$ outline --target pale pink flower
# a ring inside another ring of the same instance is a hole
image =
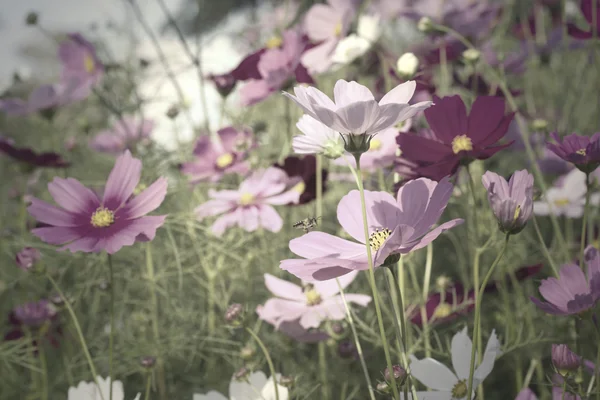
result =
[[[283,170],[273,167],[256,171],[241,183],[238,190],[226,190],[218,191],[211,189],[209,193],[210,200],[197,207],[195,211],[196,216],[199,221],[212,216],[221,215],[212,225],[211,230],[214,235],[221,236],[227,228],[236,225],[249,232],[255,231],[260,227],[273,232],[279,232],[283,225],[283,220],[272,206],[299,202],[300,192],[294,186],[301,181],[300,177],[291,179]]]
[[[102,131],[92,138],[89,145],[95,151],[115,154],[119,154],[127,149],[131,150],[138,143],[148,142],[154,126],[153,121],[145,119],[139,121],[132,117],[126,117],[115,122],[111,129]]]

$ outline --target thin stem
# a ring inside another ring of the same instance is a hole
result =
[[[535,215],[532,215],[533,222],[536,233],[539,241],[542,246],[542,248],[555,276],[557,277],[559,276],[557,267],[553,260],[548,248],[547,247],[545,243]]]
[[[364,357],[362,349],[351,312],[347,302],[345,296],[343,289],[338,279],[336,277],[336,281],[338,285],[340,294],[344,305],[348,321],[350,325],[353,335],[355,344],[359,357],[359,358],[367,384],[371,400],[375,400],[375,396],[372,385],[367,366]]]
[[[109,388],[109,399],[112,400],[113,398],[113,392],[112,390],[114,378],[113,367],[113,359],[114,337],[115,322],[114,321],[114,300],[115,296],[114,291],[114,271],[111,254],[107,254],[107,258],[109,270],[109,278],[110,300],[110,321],[109,344],[109,381],[110,379]]]
[[[40,334],[38,338],[38,351],[39,357],[42,376],[42,400],[48,400],[48,374],[46,356],[43,344],[43,338],[44,340],[43,334]]]
[[[431,347],[429,335],[429,322],[427,316],[426,308],[426,304],[428,299],[431,275],[433,256],[433,245],[430,243],[427,247],[427,251],[426,260],[424,280],[423,287],[423,292],[421,310],[422,321],[425,352],[426,357],[431,357]]]
[[[363,222],[366,248],[369,268],[369,281],[373,295],[378,322],[380,335],[388,369],[391,372],[393,369],[390,354],[389,345],[387,342],[387,337],[383,323],[383,319],[381,311],[379,295],[376,286],[372,253],[372,250],[369,241],[369,230],[366,209],[366,205],[363,185],[360,167],[360,154],[355,154],[357,177],[358,177],[357,181],[361,202],[361,207]],[[393,393],[395,399],[401,399],[395,381],[394,374],[390,373]]]
[[[159,347],[161,342],[160,340],[159,325],[158,300],[156,292],[156,286],[154,266],[151,245],[149,241],[146,247],[146,270],[147,278],[150,282],[151,308],[153,333],[156,347]],[[163,362],[162,361],[162,357],[159,355],[156,362],[157,379],[157,383],[160,398],[164,400],[167,396]]]
[[[316,157],[316,213],[315,217],[317,218],[322,217],[322,204],[323,192],[322,188],[323,180],[323,157],[321,154],[317,154]]]
[[[475,310],[475,319],[473,335],[474,338],[478,336],[480,332],[480,322],[481,306],[484,290],[495,269],[505,252],[507,248],[510,236],[510,234],[506,234],[504,245],[489,269],[481,285],[479,292],[479,296],[476,297]],[[470,364],[470,369],[468,382],[467,399],[471,400],[473,392],[473,379],[475,364],[476,346],[472,346]]]
[[[72,319],[77,332],[78,337],[81,343],[87,361],[95,383],[99,387],[97,379],[98,374],[97,373],[86,342],[77,318],[75,313],[68,300],[54,279],[48,274],[45,275],[51,283],[54,289],[57,293],[66,307]],[[102,391],[100,391],[101,400],[105,400]]]
[[[586,192],[584,210],[582,222],[582,227],[581,232],[579,260],[580,266],[583,270],[584,266],[584,254],[586,242],[586,233],[587,235],[586,226],[589,212],[590,194],[591,196],[590,183],[590,173],[586,173]],[[589,276],[588,279],[592,279]]]
[[[319,369],[320,370],[321,390],[323,400],[329,400],[329,391],[327,373],[327,367],[325,342],[321,340],[318,344]]]
[[[271,358],[267,349],[262,341],[255,332],[253,332],[250,328],[246,327],[246,331],[250,334],[257,343],[261,349],[266,359],[272,378],[274,386],[275,396],[275,400],[280,400],[278,389],[278,385],[276,379],[276,374],[274,366]]]
[[[145,392],[145,397],[144,395],[145,400],[149,400],[150,398],[151,384],[151,380],[152,376],[149,372],[148,374]]]

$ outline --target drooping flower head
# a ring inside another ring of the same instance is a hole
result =
[[[232,379],[229,385],[229,399],[252,400],[276,400],[275,389],[275,385],[277,385],[277,391],[279,395],[279,400],[289,400],[289,390],[285,387],[278,383],[282,377],[279,373],[275,376],[268,379],[263,372],[258,371],[249,375],[243,380]],[[220,393],[215,391],[211,391],[206,394],[194,394],[193,400],[228,400],[228,397],[224,396]]]
[[[324,320],[343,320],[346,316],[345,308],[339,292],[339,286],[335,279],[311,284],[306,284],[302,287],[275,277],[269,274],[265,274],[265,284],[271,293],[278,297],[269,299],[257,312],[260,318],[273,324],[277,329],[282,322],[292,322],[298,320],[302,328],[307,329],[319,327]],[[358,294],[345,294],[346,302],[366,306],[371,300],[370,296]],[[355,279],[358,272],[354,271],[338,279],[343,290]]]
[[[555,315],[565,315],[580,314],[594,308],[600,298],[600,254],[598,250],[592,246],[588,246],[585,251],[585,262],[587,266],[586,274],[581,267],[575,264],[567,264],[562,266],[560,270],[558,279],[553,277],[543,280],[539,288],[540,293],[546,301],[542,301],[534,297],[530,297],[534,304],[544,312]]]
[[[519,233],[525,226],[533,212],[533,176],[525,170],[514,172],[508,183],[504,178],[488,170],[482,177],[482,182],[488,193],[488,199],[502,232],[513,234]]]
[[[315,199],[317,190],[317,182],[316,169],[317,165],[316,157],[311,155],[307,155],[303,157],[288,156],[284,159],[283,164],[275,164],[274,167],[282,169],[291,179],[298,177],[302,180],[293,188],[300,193],[299,203],[291,203],[288,205],[305,204]],[[322,170],[322,185],[321,183],[323,194],[326,190],[326,183],[328,174],[328,170]]]
[[[88,382],[80,381],[77,387],[70,387],[68,393],[68,400],[94,400],[109,399],[111,396],[111,377],[104,379],[100,376],[97,376],[96,379],[98,383],[94,382]],[[121,381],[114,381],[112,385],[112,400],[125,400],[125,395],[123,385]],[[142,393],[138,393],[136,397],[132,400],[139,400]]]
[[[214,140],[207,136],[203,136],[198,139],[193,152],[194,160],[190,162],[183,163],[180,170],[185,174],[189,176],[190,183],[195,184],[202,181],[218,182],[225,174],[233,173],[246,174],[249,170],[249,165],[246,159],[247,152],[254,146],[255,142],[250,131],[246,129],[237,129],[233,127],[227,127],[221,129],[217,132],[218,140]]]
[[[127,117],[115,122],[111,129],[100,132],[90,141],[90,147],[96,151],[114,154],[119,154],[127,149],[132,150],[137,143],[144,142],[149,139],[154,127],[153,121],[145,119],[139,121],[132,117]]]
[[[59,47],[58,54],[62,64],[62,78],[67,81],[73,79],[82,80],[88,83],[90,87],[98,83],[104,74],[104,67],[98,57],[94,46],[79,33],[72,33],[67,36],[67,39],[62,42]]]
[[[419,179],[404,186],[398,192],[397,199],[385,192],[365,191],[369,238],[367,238],[373,253],[373,263],[376,267],[382,265],[390,254],[405,254],[426,246],[446,230],[462,223],[462,219],[453,220],[431,229],[441,216],[450,198],[453,187],[446,178],[439,183],[426,179]],[[347,240],[322,232],[314,231],[292,240],[289,245],[291,251],[304,259],[290,259],[282,261],[280,267],[307,281],[322,281],[342,276],[356,270],[365,270],[369,268],[366,250],[360,196],[358,190],[354,190],[342,198],[337,209],[338,220],[344,229],[356,242]]]
[[[581,357],[576,354],[570,350],[566,344],[553,344],[551,353],[552,357],[552,362],[557,371],[562,375],[565,376],[572,372],[577,370],[581,365],[582,361]]]
[[[227,228],[237,225],[249,232],[254,231],[261,227],[273,232],[279,232],[283,225],[283,220],[272,206],[299,202],[300,192],[293,188],[302,180],[298,178],[290,179],[284,171],[278,168],[272,167],[256,171],[241,183],[238,190],[227,190],[217,191],[210,189],[208,195],[212,199],[195,208],[196,217],[200,221],[208,217],[224,214],[213,223],[211,230],[214,235],[221,236]]]
[[[561,139],[556,132],[551,135],[557,144],[552,143],[548,143],[547,147],[558,156],[564,160],[572,163],[580,170],[586,173],[594,171],[600,164],[600,131],[591,137],[574,134],[569,135]]]
[[[435,106],[425,110],[425,117],[436,138],[430,138],[412,134],[403,134],[399,136],[398,141],[405,159],[417,165],[416,170],[420,176],[428,177],[435,180],[439,180],[444,176],[455,173],[461,164],[466,164],[475,159],[485,160],[511,144],[497,145],[498,141],[504,137],[512,120],[514,113],[505,115],[505,104],[503,99],[490,96],[481,96],[476,99],[468,115],[465,105],[460,96],[451,96],[442,98],[434,97]]]
[[[117,159],[109,176],[101,199],[91,190],[81,184],[78,180],[71,178],[64,179],[56,177],[48,186],[49,192],[59,207],[33,197],[28,212],[40,222],[50,226],[32,229],[32,233],[46,243],[63,246],[59,250],[67,249],[73,252],[99,252],[104,250],[111,255],[123,247],[132,245],[137,241],[148,241],[154,238],[156,231],[164,222],[166,216],[146,216],[160,206],[167,194],[167,180],[161,177],[138,195],[131,197],[140,180],[142,164],[140,160],[133,158],[131,152],[127,151]]]
[[[334,102],[323,93],[314,87],[294,87],[295,96],[284,92],[285,96],[293,100],[309,115],[335,131],[339,132],[345,139],[347,151],[353,153],[366,151],[372,136],[382,131],[410,118],[431,105],[430,101],[421,102],[414,105],[408,104],[414,93],[416,86],[415,81],[409,81],[399,85],[386,94],[379,102],[375,101],[374,96],[368,88],[353,81],[338,80],[334,88]]]
[[[470,370],[470,358],[473,344],[467,333],[466,326],[462,331],[454,335],[451,345],[451,353],[454,372],[444,365],[431,358],[418,359],[411,355],[410,371],[412,376],[423,384],[437,392],[417,392],[417,399],[424,399],[431,398],[449,400],[460,400],[474,397],[468,395],[468,382]],[[493,330],[486,346],[481,363],[476,367],[473,377],[473,391],[477,388],[491,372],[495,364],[495,360],[501,353],[500,342]]]
[[[554,186],[548,189],[545,194],[545,199],[534,202],[534,213],[537,215],[546,215],[553,214],[557,216],[563,215],[572,218],[578,218],[583,215],[585,202],[585,195],[587,190],[585,173],[577,169],[573,170],[559,179]],[[591,204],[597,204],[600,199],[597,194],[592,194],[590,198]]]
[[[583,30],[573,23],[568,23],[568,31],[569,35],[577,39],[590,39],[594,37],[594,32],[596,32],[596,37],[598,37],[600,30],[600,0],[580,0],[580,7],[585,19],[589,25],[588,30]],[[596,9],[596,14],[594,17],[594,5]],[[596,26],[593,26],[595,22]]]
[[[65,168],[70,166],[70,163],[63,159],[59,154],[52,152],[37,153],[28,148],[21,148],[14,146],[13,141],[7,137],[0,136],[0,152],[5,154],[27,166],[35,167],[58,168]]]

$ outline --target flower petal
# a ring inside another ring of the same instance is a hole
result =
[[[61,227],[71,227],[76,226],[80,223],[78,216],[39,199],[35,198],[31,198],[31,203],[27,209],[30,215],[37,219],[36,220],[45,224]]]
[[[451,390],[458,380],[456,376],[446,366],[431,358],[425,358],[421,360],[411,357],[410,370],[412,376],[428,387],[436,390],[445,391]]]
[[[300,301],[304,301],[305,297],[301,287],[288,281],[283,280],[276,277],[270,274],[264,273],[265,285],[270,292],[279,297],[286,299]]]
[[[452,365],[459,379],[467,379],[470,371],[470,361],[472,349],[472,342],[468,335],[466,326],[463,330],[455,334],[452,339],[451,345]]]
[[[48,189],[51,195],[58,205],[65,209],[74,213],[83,214],[90,214],[97,209],[100,203],[96,195],[89,189],[75,179],[71,178],[63,179],[64,178],[55,177],[53,181],[48,184]]]
[[[374,97],[370,90],[365,86],[354,81],[348,82],[343,79],[339,79],[334,86],[334,97],[335,103],[338,109],[357,102],[365,102],[373,100],[374,102]]]
[[[127,218],[131,219],[138,218],[153,211],[161,205],[167,193],[168,182],[163,176],[146,189],[127,203],[122,211],[127,215]]]
[[[383,105],[392,103],[403,104],[407,104],[410,100],[414,94],[416,87],[416,81],[407,81],[403,83],[398,85],[390,91],[379,101],[379,105]]]
[[[142,164],[139,159],[133,158],[128,149],[124,154],[117,158],[116,162],[108,178],[105,189],[102,205],[111,210],[116,210],[127,201],[140,181]]]

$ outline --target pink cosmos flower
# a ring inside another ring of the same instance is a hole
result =
[[[291,80],[296,78],[300,82],[313,83],[305,68],[300,62],[301,55],[306,47],[307,43],[299,33],[294,31],[289,30],[283,33],[283,40],[281,48],[277,47],[266,50],[261,56],[257,66],[261,79],[249,81],[240,91],[241,101],[242,105],[247,106],[252,105],[264,100],[276,91],[286,87]]]
[[[424,178],[406,183],[398,192],[396,200],[387,192],[365,191],[369,238],[367,238],[373,253],[373,263],[375,267],[382,265],[388,256],[395,254],[405,254],[426,246],[443,232],[464,222],[461,218],[444,223],[431,231],[431,227],[438,221],[448,202],[453,190],[453,186],[446,177],[438,183]],[[358,190],[354,190],[342,198],[337,209],[338,220],[347,233],[358,242],[346,240],[323,232],[314,231],[292,240],[289,245],[291,251],[304,259],[290,259],[282,261],[280,267],[307,281],[322,281],[345,275],[355,270],[364,270],[369,269],[364,235],[360,196]]]
[[[294,87],[295,96],[284,92],[283,94],[294,101],[310,116],[343,135],[373,135],[412,117],[416,114],[432,105],[432,101],[425,101],[412,105],[408,104],[416,88],[416,83],[411,80],[397,86],[384,96],[379,102],[375,101],[374,96],[368,88],[353,81],[349,82],[342,79],[337,81],[334,88],[334,95],[335,103],[323,93],[314,87]]]
[[[122,156],[118,157],[106,183],[103,198],[99,199],[95,193],[73,178],[64,179],[56,177],[48,186],[49,192],[60,208],[33,197],[28,212],[40,222],[50,226],[33,229],[32,233],[48,244],[63,244],[59,251],[67,249],[73,252],[99,252],[103,250],[112,255],[124,246],[131,246],[137,241],[148,241],[154,238],[156,231],[164,222],[166,216],[147,216],[147,214],[158,208],[165,198],[167,190],[167,180],[161,177],[137,196],[131,197],[140,180],[142,164],[140,160],[133,158],[130,152],[126,151]]]
[[[302,58],[302,63],[308,67],[311,73],[322,73],[328,70],[333,63],[332,57],[339,41],[347,35],[351,23],[355,16],[356,12],[355,2],[352,0],[328,0],[327,4],[316,4],[311,7],[306,14],[304,20],[304,29],[309,38],[313,41],[319,44],[306,52]]]
[[[273,324],[277,329],[282,322],[290,322],[298,320],[302,328],[306,329],[319,327],[324,320],[341,320],[345,318],[346,313],[336,280],[331,280],[309,284],[305,283],[302,287],[268,274],[264,274],[265,284],[271,293],[278,297],[269,299],[264,306],[256,310],[260,318]],[[346,302],[367,306],[371,300],[370,296],[358,294],[345,294]],[[342,288],[347,287],[356,277],[359,271],[353,271],[340,278],[339,282]]]
[[[247,151],[255,145],[251,132],[245,129],[238,130],[232,127],[227,127],[219,130],[217,133],[219,140],[214,141],[208,136],[202,136],[197,141],[193,152],[195,160],[181,165],[181,171],[190,177],[190,183],[195,184],[202,181],[218,182],[224,174],[233,173],[246,174],[249,170],[249,165],[245,159]]]
[[[102,77],[104,72],[104,68],[97,55],[94,46],[79,33],[68,34],[67,40],[63,41],[60,45],[58,52],[59,57],[62,63],[62,74],[63,80],[69,80],[73,78],[87,82],[90,88],[99,82]]]
[[[97,151],[115,154],[119,154],[127,149],[131,149],[139,142],[144,142],[148,140],[154,127],[154,122],[150,120],[144,119],[139,122],[132,117],[126,117],[116,122],[110,130],[105,130],[97,134],[90,142],[90,147]]]
[[[256,171],[241,183],[238,190],[225,190],[221,191],[209,190],[209,200],[195,209],[196,218],[200,221],[208,217],[224,214],[213,223],[211,230],[214,235],[221,236],[227,228],[237,225],[249,232],[257,230],[259,226],[273,232],[279,232],[283,225],[283,220],[272,206],[299,202],[300,192],[294,189],[295,184],[300,182],[301,178],[290,179],[284,171],[278,168],[272,167]]]

